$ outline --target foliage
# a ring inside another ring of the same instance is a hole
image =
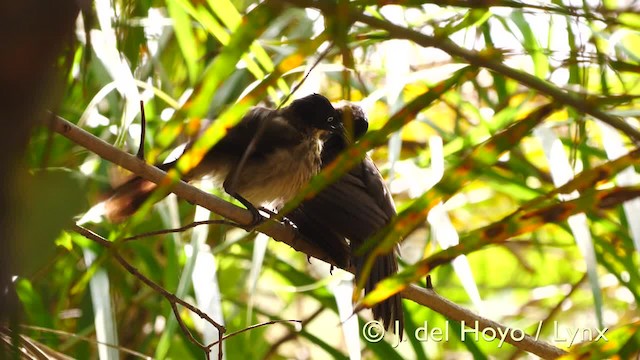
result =
[[[371,132],[312,183],[318,189],[369,151],[389,182],[399,213],[398,219],[376,238],[379,251],[389,250],[401,236],[404,271],[365,300],[365,304],[401,290],[410,282],[424,285],[424,276],[430,274],[437,293],[484,316],[567,350],[573,342],[563,331],[612,328],[608,349],[602,341],[581,344],[570,357],[595,358],[621,353],[625,359],[639,352],[637,304],[640,300],[640,219],[638,151],[631,152],[639,143],[640,35],[638,4],[627,1],[526,3],[514,1],[314,1],[170,0],[95,2],[92,10],[83,12],[74,47],[57,63],[68,82],[59,108],[51,109],[106,141],[135,154],[140,143],[139,101],[143,101],[146,118],[146,162],[160,162],[211,119],[215,120],[183,166],[191,166],[253,105],[280,106],[292,95],[320,92],[332,100],[358,101],[369,116]],[[511,358],[520,350],[496,340],[461,341],[460,325],[419,304],[405,301],[409,340],[393,348],[394,339],[373,343],[357,338],[361,332],[341,332],[337,303],[350,304],[349,275],[296,252],[286,246],[226,225],[200,226],[187,231],[118,243],[118,252],[143,275],[222,322],[230,333],[267,320],[300,319],[303,327],[284,321],[256,328],[224,341],[225,358],[344,358],[361,349],[365,358],[450,358],[469,353],[478,358]],[[89,151],[43,128],[33,133],[27,158],[37,192],[27,201],[40,204],[23,227],[33,239],[32,252],[16,285],[25,314],[23,333],[39,343],[76,358],[115,358],[120,350],[159,358],[202,358],[202,353],[179,328],[167,301],[121,267],[111,252],[64,228],[73,215],[81,216],[107,195],[110,188],[127,174]],[[211,215],[171,196],[152,208],[150,204],[124,225],[93,218],[86,226],[112,241],[155,230],[178,227]],[[210,344],[219,334],[201,319],[181,307],[180,316],[196,338]],[[416,331],[425,326],[449,330],[448,341],[416,340]],[[99,346],[95,339],[117,344],[116,349]],[[359,330],[370,315],[362,311]],[[232,201],[219,189],[211,192]]]

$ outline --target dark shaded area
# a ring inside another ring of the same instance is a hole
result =
[[[49,2],[26,0],[22,1],[7,1],[0,4],[0,72],[0,107],[2,111],[1,123],[4,135],[0,144],[0,323],[4,324],[8,322],[15,325],[19,317],[18,302],[11,285],[11,276],[20,275],[18,267],[30,258],[30,254],[39,250],[22,248],[26,234],[17,224],[24,223],[20,217],[27,205],[24,200],[27,192],[28,173],[23,161],[30,134],[34,126],[47,119],[47,109],[54,109],[64,93],[62,86],[66,71],[63,50],[73,44],[73,30],[79,10],[79,1],[66,0]]]

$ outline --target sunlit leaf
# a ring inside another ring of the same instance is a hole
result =
[[[622,359],[631,358],[637,356],[640,343],[640,321],[613,329],[604,328],[600,329],[590,329],[586,336],[588,341],[582,343],[572,347],[569,354],[558,358],[563,360],[576,359],[602,359],[606,358],[613,359]]]
[[[527,212],[517,212],[500,221],[462,236],[460,240],[460,244],[432,255],[425,259],[406,268],[397,275],[386,279],[379,283],[375,290],[369,293],[363,300],[363,304],[369,306],[387,298],[403,289],[410,283],[420,280],[436,267],[449,262],[458,256],[476,251],[490,245],[500,244],[515,236],[534,231],[549,223],[558,223],[566,220],[569,216],[588,211],[594,208],[603,210],[610,209],[628,200],[640,197],[640,187],[629,187],[589,192],[574,200],[562,202],[544,207],[537,208]]]
[[[201,69],[198,59],[201,55],[198,52],[196,39],[192,27],[190,19],[181,7],[173,0],[167,0],[167,9],[172,19],[177,39],[181,49],[189,74],[189,78],[192,83],[195,83]]]

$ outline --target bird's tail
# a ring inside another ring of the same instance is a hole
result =
[[[114,189],[112,194],[105,202],[105,214],[108,220],[116,223],[124,220],[134,214],[143,203],[158,186],[154,183],[139,177],[134,178]]]
[[[396,294],[373,306],[372,311],[374,319],[381,319],[386,330],[391,329],[402,339],[402,335],[404,326],[404,317],[400,293]],[[366,294],[372,291],[380,281],[387,277],[395,274],[398,270],[398,264],[395,252],[390,253],[377,257],[366,282],[364,288]],[[355,259],[356,281],[361,278],[363,268],[367,257],[362,256]]]
[[[105,215],[110,222],[116,223],[124,220],[134,214],[157,187],[156,184],[143,178],[136,176],[113,190],[110,197],[105,202]],[[163,171],[167,171],[175,166],[176,161],[165,163],[156,166]],[[186,179],[185,175],[183,178]]]

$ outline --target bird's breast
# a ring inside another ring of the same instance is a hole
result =
[[[315,136],[304,140],[292,147],[275,148],[269,155],[257,157],[251,157],[240,173],[237,186],[238,193],[255,205],[270,205],[277,208],[293,198],[308,181],[319,172],[321,167],[321,160],[322,142]]]

